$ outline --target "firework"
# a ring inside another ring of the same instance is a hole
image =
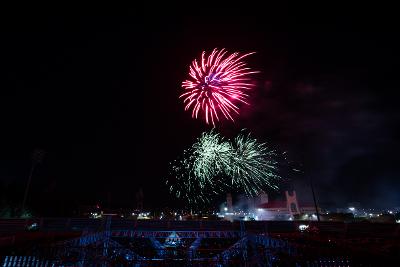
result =
[[[230,163],[230,157],[232,153],[230,144],[226,141],[218,134],[213,131],[203,133],[197,141],[192,147],[194,160],[193,167],[193,172],[202,186],[203,187],[214,184],[214,178],[224,173],[224,171]]]
[[[241,133],[235,138],[231,144],[232,148],[231,163],[225,171],[231,182],[232,186],[244,190],[246,194],[252,196],[256,195],[266,188],[278,189],[275,183],[279,177],[277,174],[278,171],[275,151],[269,149],[265,143],[261,143],[250,136],[250,134]]]
[[[175,193],[177,197],[187,199],[191,203],[209,202],[211,195],[216,195],[226,190],[235,190],[244,191],[247,195],[252,196],[256,195],[261,191],[267,188],[277,189],[276,181],[279,177],[277,174],[277,161],[274,159],[277,154],[264,143],[259,142],[248,134],[242,133],[237,136],[233,141],[226,140],[217,133],[210,131],[202,134],[189,150],[185,150],[182,157],[171,164],[171,176],[173,179],[167,182],[170,186],[170,191]]]
[[[178,198],[182,198],[188,200],[190,204],[194,204],[208,202],[209,196],[218,194],[222,186],[221,181],[215,179],[224,173],[225,168],[229,162],[229,158],[231,146],[218,134],[213,131],[203,133],[189,149],[185,150],[182,156],[173,162],[170,166],[170,177],[167,181],[170,191],[174,193]]]
[[[215,127],[215,122],[222,115],[227,119],[234,121],[232,113],[240,114],[238,104],[243,103],[248,104],[247,100],[248,94],[244,92],[254,86],[251,82],[250,75],[258,72],[250,69],[243,60],[246,57],[254,53],[254,52],[241,55],[238,52],[228,55],[225,49],[215,49],[207,56],[204,50],[201,56],[200,63],[195,59],[189,69],[189,73],[190,79],[181,83],[185,91],[180,97],[184,99],[185,106],[185,110],[192,108],[192,118],[198,118],[200,113],[204,113],[204,119],[208,125],[210,121]]]
[[[182,157],[176,160],[170,164],[170,179],[167,180],[167,184],[169,188],[170,192],[174,193],[176,197],[181,199],[185,199],[191,204],[202,203],[206,202],[203,191],[201,188],[200,184],[195,177],[193,173],[193,163],[194,159],[192,151],[190,149],[184,151]]]

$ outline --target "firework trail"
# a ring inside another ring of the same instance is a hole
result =
[[[205,51],[203,51],[199,62],[195,58],[189,68],[189,73],[190,79],[181,83],[185,91],[179,98],[184,98],[185,110],[192,108],[192,118],[198,118],[199,113],[203,113],[207,125],[210,121],[215,127],[215,120],[219,121],[219,116],[223,115],[227,119],[233,120],[232,113],[239,114],[238,102],[248,104],[245,100],[249,97],[244,91],[250,89],[254,86],[251,82],[250,75],[258,72],[250,69],[243,60],[246,57],[255,53],[253,52],[241,55],[238,52],[228,55],[226,49],[214,49],[207,57]]]
[[[274,151],[268,148],[266,144],[260,143],[249,134],[241,133],[232,141],[226,140],[217,133],[210,131],[202,134],[189,150],[185,150],[182,157],[171,164],[170,176],[174,178],[166,181],[170,187],[170,191],[175,193],[177,197],[186,199],[191,203],[209,202],[211,195],[216,195],[226,190],[238,190],[243,191],[249,196],[255,196],[261,191],[267,188],[277,189],[276,182],[279,178],[278,172],[277,161],[274,159],[276,155]]]

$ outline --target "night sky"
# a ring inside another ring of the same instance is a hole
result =
[[[136,207],[135,193],[142,187],[147,209],[178,204],[168,192],[165,183],[169,162],[181,154],[203,131],[212,129],[200,120],[193,120],[178,97],[182,91],[180,85],[186,77],[190,62],[204,50],[224,47],[231,51],[257,51],[247,60],[251,66],[262,72],[256,76],[257,87],[251,93],[252,106],[243,106],[243,112],[236,122],[222,121],[217,130],[229,138],[245,127],[259,140],[266,141],[281,152],[285,152],[289,160],[302,168],[304,173],[290,178],[290,183],[300,194],[300,199],[311,200],[307,179],[313,178],[319,202],[324,205],[346,205],[350,202],[359,202],[365,206],[400,206],[399,133],[399,35],[395,27],[395,16],[383,9],[352,7],[279,6],[222,8],[204,6],[200,9],[150,8],[55,8],[35,7],[5,9],[1,19],[0,70],[0,123],[0,191],[2,204],[21,202],[30,166],[31,152],[37,148],[45,150],[46,156],[34,173],[28,204],[42,214],[67,214],[81,204],[99,203],[116,207]]]

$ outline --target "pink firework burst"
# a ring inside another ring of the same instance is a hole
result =
[[[244,92],[254,86],[251,82],[250,75],[258,72],[250,69],[243,60],[246,57],[255,53],[253,52],[241,55],[238,52],[228,55],[225,49],[215,49],[206,58],[206,51],[202,52],[200,63],[195,59],[192,63],[189,69],[189,74],[191,78],[181,83],[185,91],[179,98],[184,98],[185,110],[192,108],[192,118],[198,118],[199,113],[203,113],[207,125],[210,121],[215,126],[215,118],[219,122],[219,115],[223,115],[227,119],[233,120],[232,113],[239,114],[238,102],[248,104],[246,101],[249,95]]]

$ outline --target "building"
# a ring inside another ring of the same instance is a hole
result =
[[[297,196],[295,191],[285,191],[285,200],[281,201],[277,200],[273,201],[269,201],[267,196],[262,195],[260,198],[259,203],[257,206],[257,220],[291,220],[296,218],[303,219],[316,219],[315,210],[315,205],[308,203],[302,203],[298,201]]]

